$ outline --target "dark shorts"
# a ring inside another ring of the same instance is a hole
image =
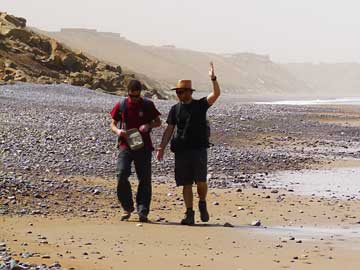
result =
[[[201,148],[199,149],[193,149],[185,150],[181,152],[175,152],[175,179],[177,186],[190,185],[197,182],[206,182],[207,178],[207,163],[208,159],[207,154],[207,148]]]

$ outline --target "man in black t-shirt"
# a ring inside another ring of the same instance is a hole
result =
[[[193,194],[192,187],[193,183],[197,183],[197,192],[199,196],[199,208],[201,220],[206,223],[209,219],[206,203],[206,197],[208,188],[207,181],[207,149],[209,145],[207,117],[206,116],[208,108],[217,100],[220,95],[220,88],[214,73],[214,67],[211,62],[209,74],[213,85],[213,91],[209,95],[198,100],[192,98],[193,89],[190,80],[179,80],[175,89],[179,100],[179,103],[171,107],[167,120],[167,126],[164,132],[160,146],[157,149],[157,159],[162,161],[164,154],[164,150],[171,138],[171,149],[175,154],[175,178],[177,186],[183,186],[183,195],[186,208],[187,208],[184,219],[180,220],[182,225],[193,225],[195,222],[193,206]],[[173,134],[176,126],[176,132],[173,137]]]

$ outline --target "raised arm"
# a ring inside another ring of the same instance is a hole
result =
[[[212,105],[213,105],[220,95],[220,88],[216,78],[214,70],[214,66],[212,62],[211,61],[210,66],[209,75],[213,84],[213,89],[212,93],[210,93],[207,97],[208,104],[211,106]]]

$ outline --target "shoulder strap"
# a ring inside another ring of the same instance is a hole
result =
[[[180,134],[181,139],[185,139],[185,136],[190,125],[191,115],[191,111],[189,114],[189,117],[187,117],[184,128],[181,135]],[[181,104],[180,102],[176,104],[175,110],[176,114],[176,118],[177,124],[179,123],[180,119],[181,108]]]
[[[119,103],[120,103],[119,108],[119,114],[120,124],[120,128],[122,128],[126,129],[126,124],[127,112],[126,99],[128,98],[122,98]]]
[[[146,109],[150,108],[150,106],[152,103],[152,101],[145,97],[143,97],[143,105],[144,109]]]
[[[151,111],[152,101],[149,99],[145,97],[143,97],[143,101],[142,108],[145,114],[146,113],[151,113]]]
[[[175,109],[175,114],[177,123],[179,123],[180,118],[180,114],[181,104],[180,102],[176,104]]]

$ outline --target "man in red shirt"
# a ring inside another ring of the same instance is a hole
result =
[[[132,80],[128,85],[128,97],[123,101],[116,103],[111,112],[112,121],[110,126],[112,131],[119,137],[119,151],[117,159],[116,172],[117,182],[117,194],[119,201],[122,206],[124,211],[121,220],[128,220],[132,212],[135,210],[132,195],[131,185],[128,179],[131,173],[131,165],[133,161],[139,183],[136,198],[137,211],[141,222],[146,222],[150,207],[152,189],[151,186],[151,162],[153,147],[150,135],[151,129],[161,126],[161,121],[159,117],[160,113],[155,107],[153,101],[143,99],[140,95],[143,85],[137,80]],[[132,151],[127,142],[127,131],[131,129],[137,129],[140,133],[145,145],[140,149]],[[122,124],[118,128],[118,123]]]

